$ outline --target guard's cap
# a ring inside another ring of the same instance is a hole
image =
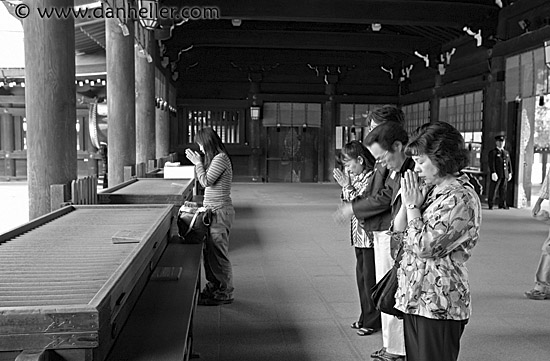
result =
[[[503,141],[505,140],[505,136],[503,135],[497,135],[496,137],[495,135],[495,140],[498,141]]]

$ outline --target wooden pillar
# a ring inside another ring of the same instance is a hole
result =
[[[12,114],[8,113],[0,113],[0,133],[2,137],[2,141],[1,142],[2,146],[2,150],[10,152],[14,150],[14,123]]]
[[[0,133],[2,137],[1,142],[2,145],[1,150],[6,151],[8,155],[10,152],[14,151],[15,147],[14,128],[14,120],[12,114],[6,113],[2,113],[0,116]],[[5,157],[5,176],[10,177],[16,176],[15,164],[15,160],[9,157]]]
[[[432,91],[432,97],[431,97],[429,106],[430,108],[430,122],[434,122],[439,121],[440,98],[439,89],[442,83],[442,78],[441,76],[438,72],[435,76],[435,85]]]
[[[156,158],[166,157],[169,153],[170,121],[168,107],[163,105],[158,113],[157,112],[158,117],[156,123],[155,135],[156,143]],[[160,94],[164,94],[162,95],[163,101],[168,102],[169,96],[169,82],[165,75],[162,75],[161,88]]]
[[[505,59],[502,57],[493,57],[488,59],[491,63],[491,73],[488,77],[488,84],[485,89],[484,94],[482,137],[481,169],[486,177],[484,186],[487,191],[490,180],[488,165],[488,152],[495,147],[495,141],[494,137],[505,131],[506,123],[505,106],[506,108],[505,95],[505,85],[503,73],[505,70]],[[511,188],[511,184],[508,184],[509,188]]]
[[[44,8],[74,7],[74,0],[43,0],[39,1],[25,2],[29,8],[29,16],[23,20],[25,56],[27,139],[27,170],[29,194],[29,215],[31,220],[50,212],[50,185],[67,183],[77,177],[76,122],[75,51],[74,18],[61,19],[57,18],[50,19],[38,17],[37,6]]]
[[[124,166],[134,165],[136,158],[135,100],[134,59],[134,25],[132,20],[126,20],[126,27],[129,35],[125,36],[120,25],[124,20],[106,18],[106,46],[108,113],[109,124],[108,139],[108,183],[110,187],[124,182]]]
[[[155,158],[155,66],[153,62],[149,63],[145,57],[140,57],[138,49],[135,50],[135,78],[136,100],[136,163],[147,163],[147,161]],[[148,39],[147,43],[144,47],[152,50],[154,46],[153,32],[146,37]]]
[[[245,118],[250,119],[249,125],[250,143],[251,150],[252,152],[250,158],[250,166],[251,180],[254,182],[260,182],[262,178],[260,174],[260,166],[261,144],[260,140],[261,134],[261,119],[253,120],[250,117],[250,108],[247,108]],[[249,99],[251,99],[250,106],[254,105],[261,106],[261,102],[257,98],[260,91],[260,85],[259,81],[252,81],[250,84]]]
[[[326,77],[329,81],[325,89],[325,94],[329,95],[329,99],[324,104],[322,114],[322,124],[320,144],[324,145],[318,149],[320,149],[319,156],[318,181],[320,182],[331,181],[333,169],[335,165],[336,145],[335,140],[336,110],[336,104],[332,96],[336,93],[336,88],[337,76],[330,75]]]

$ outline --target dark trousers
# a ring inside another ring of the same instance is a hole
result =
[[[372,287],[376,284],[375,275],[374,248],[359,248],[355,247],[356,259],[356,275],[361,307],[361,314],[358,321],[363,327],[369,328],[380,329],[381,327],[381,319],[380,312],[375,309],[371,294]]]
[[[404,327],[405,345],[407,361],[457,361],[460,347],[460,339],[468,320],[459,321],[451,320],[441,320],[431,319],[420,316],[404,314]]]
[[[498,203],[499,207],[506,207],[507,189],[508,180],[504,178],[498,178],[497,182],[491,181],[489,186],[488,197],[488,206],[493,207],[494,198],[498,195]],[[497,191],[497,195],[496,192],[494,192]]]

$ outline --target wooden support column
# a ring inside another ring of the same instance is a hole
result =
[[[156,123],[155,135],[156,141],[156,157],[157,159],[165,157],[169,154],[170,124],[169,111],[167,106],[161,108],[159,112],[157,113],[158,117]],[[161,84],[161,90],[160,94],[163,94],[162,98],[168,103],[169,95],[169,81],[163,73]]]
[[[245,117],[250,120],[249,124],[250,136],[250,145],[252,152],[250,158],[250,169],[251,177],[253,182],[260,182],[262,178],[260,174],[260,164],[261,144],[260,139],[261,135],[261,119],[253,120],[250,117],[250,108],[248,108]],[[261,75],[260,73],[260,78],[250,83],[249,99],[251,99],[250,106],[254,105],[261,106],[261,102],[257,99],[260,92],[260,87]]]
[[[495,148],[495,141],[494,137],[501,134],[506,131],[506,110],[504,74],[505,68],[505,58],[500,56],[496,57],[491,57],[493,51],[489,50],[489,61],[491,65],[491,74],[488,75],[488,84],[484,90],[483,105],[482,145],[481,160],[481,169],[484,174],[484,182],[485,194],[487,194],[490,183],[490,177],[488,163],[488,154],[491,149]],[[514,157],[514,153],[511,153],[513,169],[514,174],[517,161]],[[513,183],[508,183],[508,191],[513,193]],[[506,149],[510,150],[509,138],[508,136]],[[511,132],[515,132],[514,128]]]
[[[140,57],[138,49],[135,49],[135,78],[136,100],[136,163],[147,163],[147,161],[155,158],[155,67],[154,62],[149,63],[145,57]],[[152,32],[146,36],[148,40],[144,47],[151,50],[154,48],[154,37]]]
[[[491,73],[488,77],[488,84],[484,92],[483,120],[482,139],[482,158],[481,167],[483,172],[488,172],[488,152],[495,147],[495,136],[506,132],[506,114],[505,110],[506,106],[505,97],[505,83],[503,74],[505,70],[505,61],[504,57],[493,57],[488,60],[491,62]]]
[[[44,0],[40,1],[25,2],[29,8],[29,16],[23,20],[25,56],[26,94],[25,98],[27,125],[27,170],[29,194],[29,215],[31,220],[50,212],[50,185],[67,183],[77,177],[76,120],[75,54],[74,19],[42,18],[38,15],[36,7],[49,8],[74,7],[74,0]]]
[[[332,172],[335,165],[336,145],[335,140],[335,130],[337,113],[336,108],[336,103],[334,100],[334,95],[336,92],[337,75],[328,75],[327,80],[329,81],[325,88],[325,94],[329,95],[329,99],[324,104],[322,114],[322,125],[320,138],[320,142],[323,146],[318,149],[320,149],[319,156],[318,180],[321,182],[329,181],[333,179]]]
[[[12,114],[6,113],[2,113],[0,116],[0,133],[2,137],[2,142],[1,140],[2,148],[0,148],[8,153],[14,151],[15,147],[14,136],[14,120]],[[16,176],[15,164],[15,160],[6,156],[5,161],[5,176],[10,177]]]
[[[432,96],[430,99],[430,105],[429,103],[430,111],[430,122],[434,122],[439,121],[439,116],[440,102],[441,96],[439,90],[442,83],[442,77],[438,72],[435,76],[435,85],[432,91]]]
[[[124,182],[124,166],[134,165],[136,160],[136,134],[135,115],[134,44],[134,25],[132,20],[126,20],[126,25],[129,35],[125,37],[120,25],[124,20],[106,18],[106,46],[108,113],[109,120],[108,143],[108,183],[111,187]]]

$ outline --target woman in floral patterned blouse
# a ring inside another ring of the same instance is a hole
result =
[[[399,286],[396,295],[396,308],[404,312],[405,347],[408,361],[456,361],[459,353],[460,339],[471,314],[470,293],[467,268],[465,264],[478,240],[481,222],[481,203],[467,176],[459,173],[467,165],[468,155],[462,135],[448,123],[436,122],[421,126],[408,144],[404,152],[415,160],[414,172],[409,170],[401,180],[403,205],[395,220],[395,230],[404,231],[403,254],[398,272]]]

